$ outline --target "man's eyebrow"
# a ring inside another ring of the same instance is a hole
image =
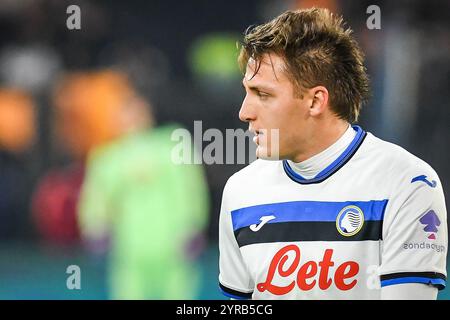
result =
[[[252,85],[247,84],[247,86],[243,83],[245,83],[245,80],[243,80],[242,83],[243,88],[245,89],[246,87],[250,90],[255,91],[272,91],[273,89],[272,87],[268,86],[261,85],[259,84],[254,84],[256,85],[250,84]]]

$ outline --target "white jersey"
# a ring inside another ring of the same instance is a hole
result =
[[[396,145],[384,141],[354,125],[356,135],[352,142],[334,162],[312,179],[305,179],[293,170],[287,161],[257,160],[231,177],[226,184],[223,195],[219,226],[220,273],[219,285],[225,295],[235,298],[274,299],[380,299],[380,287],[405,283],[422,283],[444,288],[446,280],[447,228],[446,209],[442,186],[436,173],[428,164]]]

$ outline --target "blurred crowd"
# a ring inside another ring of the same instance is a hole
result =
[[[203,120],[203,128],[246,128],[237,115],[243,94],[240,83],[241,75],[236,63],[237,51],[236,43],[249,25],[262,22],[287,9],[315,6],[324,6],[344,15],[365,52],[372,85],[372,99],[363,112],[361,122],[365,128],[384,139],[400,144],[432,165],[440,175],[448,200],[450,188],[450,110],[448,104],[450,100],[450,4],[443,1],[344,1],[332,0],[192,2],[128,1],[2,0],[0,5],[0,238],[3,244],[22,242],[69,249],[81,246],[93,254],[108,256],[110,293],[112,298],[194,298],[199,276],[192,263],[208,245],[214,246],[217,240],[217,223],[222,189],[228,177],[244,165],[175,165],[169,160],[174,143],[170,138],[174,128],[193,129],[194,120]],[[81,30],[68,30],[66,7],[75,3],[81,8]],[[368,30],[366,7],[377,3],[381,9],[381,30]]]

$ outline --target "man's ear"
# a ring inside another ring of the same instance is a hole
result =
[[[309,112],[311,116],[318,116],[324,113],[329,102],[328,101],[329,94],[327,89],[323,86],[317,86],[308,90],[312,98]]]

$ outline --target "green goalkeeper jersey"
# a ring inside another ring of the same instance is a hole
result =
[[[114,142],[96,149],[91,153],[87,166],[86,175],[79,203],[79,222],[83,235],[89,239],[101,239],[108,235],[110,239],[110,261],[111,279],[114,298],[190,298],[191,296],[183,292],[191,285],[194,278],[186,251],[187,243],[206,226],[208,218],[208,193],[202,168],[198,165],[184,164],[175,164],[171,158],[175,145],[171,138],[171,133],[178,127],[169,125],[131,134]]]

